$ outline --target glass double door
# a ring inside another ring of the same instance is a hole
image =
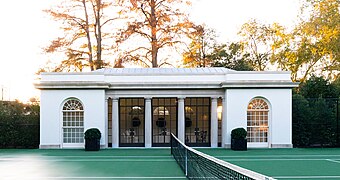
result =
[[[196,146],[207,147],[211,145],[210,140],[210,110],[211,106],[210,102],[210,98],[202,97],[196,98],[185,98],[185,143],[190,146]],[[153,146],[157,147],[162,146],[170,147],[170,138],[171,132],[177,136],[178,122],[177,112],[178,108],[177,98],[153,98],[152,101],[152,105],[153,113],[152,111],[153,142]]]
[[[169,147],[170,145],[170,141],[171,133],[177,135],[177,98],[153,98],[152,101],[152,146],[157,147]]]
[[[119,98],[119,132],[119,147],[145,147],[145,103],[144,98]],[[157,147],[170,147],[170,139],[171,133],[177,134],[177,98],[152,98],[152,120],[152,146]]]
[[[144,117],[145,111],[145,107],[144,98],[120,98],[119,101],[119,131],[120,136],[119,141],[119,146],[122,147],[144,147],[145,143],[145,115]]]
[[[205,98],[201,97],[203,98],[186,98],[185,101],[185,143],[190,146],[197,147],[207,147],[211,145],[210,142],[210,106],[210,98]]]

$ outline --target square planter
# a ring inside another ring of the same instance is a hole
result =
[[[242,151],[246,151],[247,149],[247,140],[245,139],[232,139],[231,142],[231,149],[233,150]]]
[[[100,147],[100,140],[98,139],[85,139],[85,151],[99,151]]]

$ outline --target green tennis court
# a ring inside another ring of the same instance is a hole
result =
[[[184,174],[170,154],[170,149],[113,149],[101,150],[98,152],[86,152],[82,150],[10,150],[0,149],[0,172],[1,178],[8,179],[186,179]],[[200,151],[245,168],[279,179],[340,179],[340,149],[255,149],[251,149],[247,151],[234,151],[226,149],[212,149],[198,149]]]
[[[246,151],[237,151],[217,149],[200,149],[200,151],[239,166],[279,179],[340,179],[340,148],[319,148],[297,149],[253,149]]]
[[[0,150],[0,177],[6,179],[186,179],[185,176],[175,161],[170,154],[170,149],[116,149],[114,150],[101,150],[97,152],[86,152],[83,150]]]

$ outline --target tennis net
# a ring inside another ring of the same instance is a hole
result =
[[[178,140],[178,138],[171,133],[171,153],[185,174],[187,178],[192,179],[215,179],[248,180],[274,180],[273,178],[251,171],[229,163],[218,159],[198,151],[185,145],[185,144]]]

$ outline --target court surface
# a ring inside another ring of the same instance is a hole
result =
[[[175,161],[170,154],[170,148],[166,149],[113,149],[101,150],[97,152],[87,152],[83,150],[42,150],[36,149],[30,150],[0,149],[0,179],[186,179],[183,173]],[[247,151],[234,151],[227,149],[217,149],[203,148],[198,150],[242,167],[279,179],[340,179],[340,148],[320,149],[251,149]]]
[[[239,166],[279,179],[340,179],[340,148],[317,148],[299,149],[295,148],[293,149],[251,149],[247,151],[235,151],[219,149],[200,149],[200,151]]]
[[[184,174],[170,154],[170,149],[127,149],[105,150],[101,150],[97,152],[86,152],[82,150],[0,150],[0,179],[73,179],[186,179]]]

